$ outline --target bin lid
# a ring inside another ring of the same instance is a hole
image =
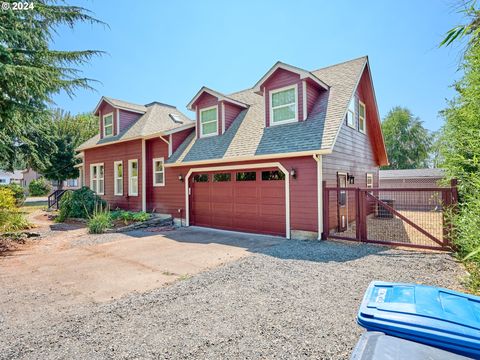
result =
[[[350,357],[351,360],[402,360],[406,359],[411,360],[466,360],[470,358],[433,347],[415,342],[387,335],[380,332],[366,332],[361,337],[357,343]]]
[[[416,341],[434,345],[470,356],[474,354],[480,357],[480,297],[466,294],[442,288],[413,284],[394,283],[375,281],[368,286],[358,314],[358,323],[369,330],[383,331],[388,334]]]

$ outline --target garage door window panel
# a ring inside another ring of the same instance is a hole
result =
[[[237,172],[236,175],[236,181],[256,181],[256,172]]]
[[[282,171],[276,170],[272,171],[262,171],[262,181],[270,181],[281,180],[285,180],[285,175]]]
[[[227,182],[231,181],[231,174],[229,173],[216,173],[218,174],[214,174],[213,179],[214,182]]]
[[[209,175],[207,174],[198,174],[193,176],[193,181],[198,183],[207,182],[209,181]]]

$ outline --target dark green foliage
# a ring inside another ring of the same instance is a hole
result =
[[[389,161],[389,166],[382,167],[385,169],[411,169],[428,167],[429,159],[429,153],[432,142],[432,138],[427,129],[424,128],[419,118],[414,116],[409,109],[401,107],[395,107],[387,114],[382,123],[382,129]]]
[[[16,206],[20,206],[24,203],[26,196],[23,187],[18,184],[14,183],[12,183],[8,185],[4,185],[4,187],[6,187],[10,189],[13,193],[14,199],[15,197],[15,202]]]
[[[63,196],[59,203],[60,209],[58,221],[63,221],[69,218],[82,218],[87,219],[95,212],[98,207],[105,209],[107,205],[106,202],[87,187],[81,187],[83,188],[73,191],[67,191]]]
[[[472,291],[480,292],[480,33],[480,12],[477,8],[476,2],[468,2],[469,6],[465,12],[469,20],[464,34],[469,37],[468,43],[461,67],[464,73],[462,79],[455,83],[456,97],[449,103],[449,107],[442,112],[446,122],[442,130],[440,152],[442,159],[442,165],[446,170],[449,178],[459,179],[459,202],[457,210],[451,212],[450,220],[453,226],[452,238],[457,248],[459,257],[466,261],[466,265],[471,275],[469,281]],[[451,41],[442,42],[447,46]],[[451,35],[450,39],[455,39],[455,35]]]
[[[138,212],[134,212],[121,210],[115,210],[110,213],[112,220],[122,220],[125,224],[126,226],[130,221],[137,222],[143,222],[151,218],[151,215],[147,213],[142,211]]]
[[[71,97],[77,89],[91,88],[91,81],[83,76],[75,67],[88,62],[94,56],[101,52],[91,50],[79,51],[51,50],[52,36],[60,25],[72,28],[79,22],[100,23],[90,15],[87,10],[77,6],[59,5],[56,1],[39,0],[34,2],[34,9],[22,11],[0,10],[0,163],[5,164],[7,170],[12,170],[19,157],[31,168],[42,171],[46,161],[45,156],[56,148],[50,132],[50,115],[47,107],[53,103],[53,96],[63,90]]]
[[[97,117],[91,114],[80,114],[76,116],[71,116],[68,112],[66,113],[58,109],[53,112],[51,127],[51,135],[56,148],[49,154],[47,163],[42,172],[47,179],[55,180],[61,184],[65,180],[79,177],[79,173],[77,168],[74,167],[80,162],[75,156],[75,148],[98,132],[98,121]]]
[[[52,191],[52,187],[51,185],[45,178],[41,177],[41,178],[31,181],[29,185],[29,195],[32,196],[43,196],[47,195]]]

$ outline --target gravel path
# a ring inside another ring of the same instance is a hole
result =
[[[169,359],[200,358],[280,358],[347,359],[362,330],[356,325],[355,316],[365,288],[374,279],[393,281],[416,282],[460,289],[459,279],[464,275],[461,267],[447,254],[428,254],[353,244],[288,241],[228,265],[178,282],[171,286],[143,294],[133,294],[123,299],[102,305],[78,307],[53,319],[45,319],[10,329],[0,322],[0,359],[104,359],[165,358]]]

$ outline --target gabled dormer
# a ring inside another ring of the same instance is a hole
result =
[[[118,135],[129,127],[141,117],[147,110],[147,106],[134,104],[102,96],[94,111],[94,115],[99,116],[99,133],[101,139],[105,138],[114,137]]]
[[[278,61],[254,86],[254,91],[264,97],[265,111],[265,127],[285,124],[302,121],[306,120],[320,94],[329,89],[328,85],[310,72]]]
[[[202,87],[199,91],[186,107],[190,110],[195,111],[196,115],[196,134],[197,138],[202,138],[221,135],[228,129],[240,112],[249,107],[247,105],[206,87]]]

